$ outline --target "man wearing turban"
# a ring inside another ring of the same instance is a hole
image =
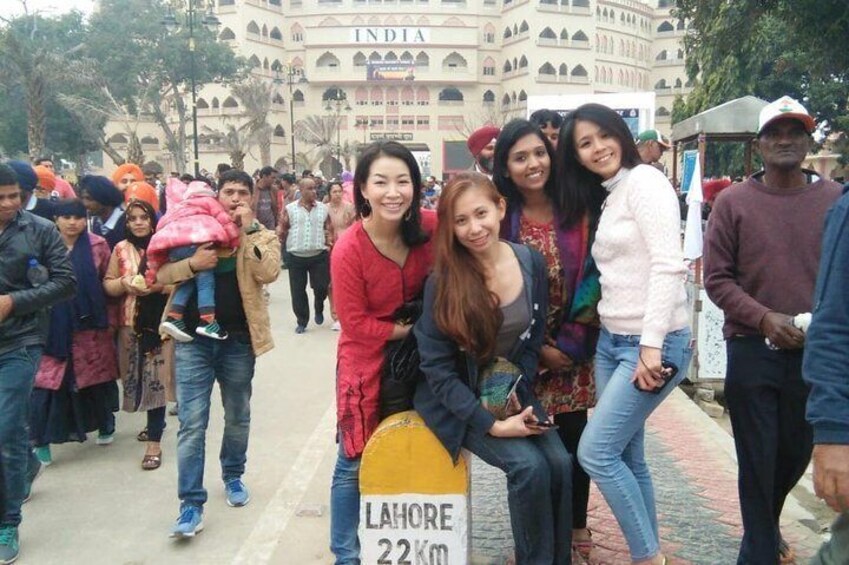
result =
[[[145,182],[145,176],[141,169],[138,165],[131,163],[124,163],[118,167],[112,175],[111,179],[113,184],[122,192],[126,191],[129,186],[136,182]]]
[[[495,142],[500,132],[500,128],[490,125],[476,129],[467,140],[467,146],[475,161],[473,169],[491,178],[493,162]]]
[[[120,206],[124,201],[123,195],[108,178],[102,176],[86,175],[80,181],[81,198],[89,214],[89,231],[106,239],[112,250],[119,241],[125,239],[125,228],[124,213]]]

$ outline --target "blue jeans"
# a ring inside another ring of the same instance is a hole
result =
[[[685,377],[692,354],[690,329],[686,328],[669,333],[664,340],[662,358],[676,365],[680,369],[675,378],[658,394],[636,390],[631,380],[639,362],[640,336],[612,334],[603,327],[597,347],[595,373],[598,402],[581,439],[578,450],[578,460],[599,488],[617,520],[628,544],[632,560],[637,561],[651,558],[660,552],[660,548],[654,491],[644,452],[645,423],[648,417]]]
[[[467,434],[462,445],[487,463],[504,471],[507,476],[508,501],[517,565],[562,565],[571,563],[572,521],[572,459],[559,437],[553,430],[540,435],[523,438],[497,438],[490,435]]]
[[[0,524],[18,526],[21,521],[21,512],[31,455],[27,426],[29,418],[30,396],[32,392],[35,374],[41,358],[42,348],[35,346],[27,346],[0,355],[0,487],[0,500],[3,512]]]
[[[845,563],[846,558],[849,553],[849,511],[839,514],[831,526],[831,539],[823,544],[816,555],[812,560],[810,565],[840,565]]]
[[[180,312],[185,308],[194,290],[197,289],[197,302],[199,314],[215,314],[215,281],[214,270],[210,270],[198,271],[192,279],[187,280],[180,284],[174,292],[172,300],[172,307],[177,307]],[[172,262],[190,258],[198,246],[185,246],[173,249],[169,253],[169,257]]]
[[[202,506],[207,501],[207,492],[203,486],[206,432],[209,419],[211,395],[214,383],[218,380],[224,411],[225,424],[220,454],[223,482],[242,477],[245,469],[250,423],[250,403],[255,360],[249,336],[233,336],[223,341],[198,336],[190,343],[176,343],[176,388],[178,407],[179,428],[177,442],[178,478],[178,496],[184,505]]]
[[[340,442],[336,466],[333,474],[331,490],[331,521],[330,544],[331,550],[336,557],[335,565],[360,565],[360,544],[358,538],[359,513],[360,509],[359,474],[360,458],[347,458]]]

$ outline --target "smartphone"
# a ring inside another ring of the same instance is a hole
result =
[[[510,399],[514,393],[516,393],[517,388],[522,379],[522,375],[520,374],[515,381],[507,394],[504,405],[504,409],[508,409],[507,408],[510,402]]]
[[[659,394],[665,387],[677,374],[679,369],[676,365],[663,359],[661,366],[661,375],[663,379],[663,384],[651,390],[644,390],[640,388],[637,381],[633,382],[634,387],[637,391],[655,394]]]
[[[549,420],[544,421],[539,421],[535,423],[531,423],[527,424],[528,426],[549,429],[559,429],[559,426]]]

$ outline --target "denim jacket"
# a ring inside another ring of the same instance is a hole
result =
[[[436,286],[433,275],[425,286],[423,312],[414,329],[421,360],[421,370],[426,378],[419,382],[414,399],[414,407],[456,461],[467,433],[486,434],[495,422],[495,417],[480,404],[477,391],[479,367],[473,356],[464,351],[438,328],[433,315]],[[544,339],[548,292],[545,261],[537,251],[523,245],[510,243],[519,261],[523,278],[523,287],[531,317],[530,325],[517,341],[508,358],[522,370],[523,378],[516,391],[523,406],[532,404],[538,419],[546,419],[546,414],[532,392],[529,381],[536,373],[540,349]]]
[[[807,405],[807,419],[814,429],[814,444],[849,444],[849,295],[846,291],[846,282],[849,278],[849,184],[843,195],[828,213],[823,237],[822,252],[814,299],[813,318],[807,334],[804,354],[803,377],[811,387]]]

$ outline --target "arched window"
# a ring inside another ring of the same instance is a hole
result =
[[[407,86],[401,89],[401,99],[402,105],[409,106],[413,106],[415,103],[415,95],[412,87]]]
[[[464,69],[468,67],[467,62],[460,54],[455,51],[450,54],[444,59],[442,64],[444,68],[453,68]]]
[[[260,29],[256,22],[255,21],[251,21],[247,26],[247,32],[248,34],[259,35],[260,33]]]
[[[373,87],[370,92],[370,102],[372,106],[382,106],[384,103],[384,96],[383,89],[379,87]]]
[[[416,100],[418,105],[423,106],[429,105],[430,96],[429,92],[427,88],[422,86],[416,90]]]
[[[282,63],[278,60],[280,59],[275,59],[271,66],[271,70],[274,71],[282,71]]]
[[[566,28],[563,28],[561,31],[560,36],[560,40],[565,41],[567,41],[569,38],[568,32],[567,32]]]
[[[484,43],[491,44],[495,42],[495,35],[496,31],[494,26],[491,24],[487,24],[484,29]]]
[[[374,50],[369,56],[369,62],[378,62],[382,61],[382,56]]]
[[[658,26],[657,31],[660,32],[669,32],[674,31],[674,28],[672,24],[668,21],[664,21]]]
[[[556,41],[557,37],[554,31],[549,27],[545,27],[539,35],[540,38],[547,39],[552,39]]]
[[[284,105],[284,100],[283,96],[279,93],[275,93],[272,100],[272,103],[278,105]]]
[[[393,87],[389,87],[386,91],[386,102],[388,106],[398,106],[399,102],[399,93],[397,88]]]
[[[680,59],[684,59],[685,57],[684,51],[683,49],[679,49],[677,52],[677,58]]]
[[[681,79],[680,78],[676,78],[674,85],[675,88],[681,88],[683,85],[683,83]]]
[[[279,123],[274,129],[273,135],[276,137],[285,138],[285,131],[281,124],[280,126]]]
[[[504,63],[503,67],[503,71],[504,73],[508,73],[512,71],[512,67],[510,61],[508,60]]]
[[[661,79],[656,83],[654,88],[657,89],[664,89],[668,88],[667,84],[665,79]]]
[[[564,62],[563,64],[561,64],[558,70],[559,77],[560,76],[564,77],[568,76],[568,70],[567,66]]]
[[[302,42],[304,35],[304,30],[299,24],[295,24],[291,27],[292,41],[297,42]]]
[[[300,90],[295,90],[292,95],[292,98],[294,102],[301,102],[301,103],[305,101],[303,92]]]
[[[519,33],[525,33],[529,31],[529,27],[528,22],[523,20],[519,28]]]
[[[209,104],[202,98],[197,99],[196,107],[199,109],[209,109]]]
[[[429,67],[429,57],[423,50],[416,56],[415,63],[417,67]]]
[[[657,54],[656,59],[657,60],[666,60],[668,55],[668,54],[666,50],[662,50]]]
[[[486,103],[494,103],[495,101],[495,94],[490,90],[488,90],[484,92],[483,97],[483,102]]]
[[[670,115],[670,111],[665,107],[661,106],[662,107],[659,107],[656,113],[657,116],[668,116]]]
[[[238,103],[234,97],[230,96],[224,100],[223,104],[223,108],[237,108],[239,107]]]
[[[347,100],[347,93],[342,89],[336,86],[332,86],[334,87],[327,88],[322,95],[322,101],[325,102],[329,100]]]
[[[506,39],[513,37],[512,36],[512,32],[510,28],[508,27],[504,29],[503,38]]]
[[[519,34],[518,28],[517,24],[514,24],[512,30],[513,35],[515,36]]]
[[[463,101],[464,99],[463,95],[459,89],[452,87],[448,87],[439,92],[438,99],[441,101]]]
[[[526,90],[521,90],[518,97],[519,102],[526,102],[528,97],[526,92],[524,91]]]
[[[259,59],[256,55],[252,55],[249,59],[248,61],[249,65],[253,68],[259,68],[263,65],[261,65],[261,61]]]
[[[586,70],[583,66],[579,64],[572,69],[571,74],[572,77],[588,77],[588,74]]]
[[[120,133],[112,135],[108,140],[108,142],[118,144],[127,144],[128,140],[126,136]]]
[[[269,70],[270,66],[267,56],[263,61],[263,65],[262,65],[264,70]]]
[[[572,38],[573,42],[574,41],[588,42],[589,40],[588,36],[581,30],[580,30],[574,34]]]
[[[211,106],[213,109],[218,109],[220,106],[219,100],[216,96],[212,99]]]
[[[503,98],[502,99],[502,106],[507,107],[510,105],[510,97],[508,94],[504,94]]]
[[[237,39],[234,33],[229,27],[225,27],[219,35],[219,40],[226,41],[233,40]]]
[[[400,59],[400,61],[404,62],[408,62],[412,63],[414,60],[413,56],[409,51],[405,51],[401,54]]]
[[[554,66],[547,62],[541,66],[538,70],[539,74],[546,75],[555,75],[556,71]]]
[[[528,61],[527,57],[523,55],[520,59],[519,62],[518,68],[526,68],[528,65]]]
[[[368,105],[368,90],[364,87],[358,87],[355,91],[355,104],[359,106],[364,106]]]
[[[271,31],[269,35],[270,38],[275,40],[282,41],[283,37],[281,32],[279,28],[278,27],[274,27]]]
[[[677,30],[682,31],[680,30],[685,30],[685,23],[683,19],[679,19],[676,26]]]
[[[264,24],[261,32],[262,37],[268,37],[268,30],[267,25]]]
[[[320,68],[331,69],[338,69],[340,65],[340,61],[336,56],[329,52],[325,52],[316,62],[316,66]]]
[[[394,62],[398,60],[398,58],[394,51],[390,51],[385,55],[383,60],[389,62]]]
[[[355,67],[362,66],[366,66],[367,61],[365,55],[361,52],[357,52],[353,58],[353,64]]]
[[[483,75],[488,76],[495,76],[495,67],[496,65],[495,60],[488,56],[483,62],[482,66],[483,68]]]

